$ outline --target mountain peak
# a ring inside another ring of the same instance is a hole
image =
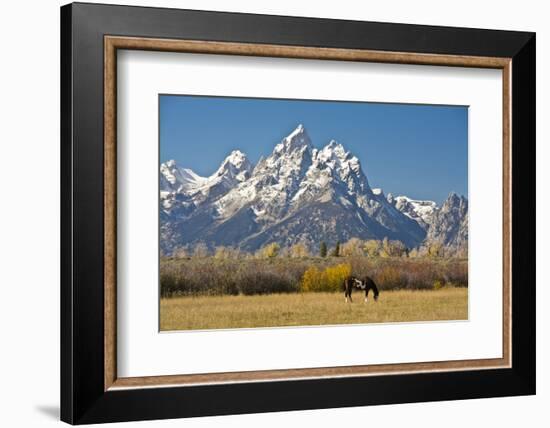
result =
[[[303,124],[300,123],[284,140],[292,140],[296,138],[296,137],[307,136],[307,132]]]
[[[447,249],[460,254],[467,254],[468,244],[468,201],[465,197],[454,192],[451,192],[441,207],[435,212],[428,230],[425,242],[426,246],[436,241],[448,248]]]
[[[430,200],[417,200],[404,195],[395,196],[390,194],[388,194],[387,199],[392,205],[408,217],[414,220],[425,230],[427,230],[433,218],[436,214],[439,208],[435,202]]]
[[[296,128],[275,147],[274,152],[275,153],[285,152],[289,153],[298,150],[302,150],[306,147],[311,149],[312,146],[310,138],[304,126],[300,123]]]
[[[161,189],[167,191],[177,191],[178,189],[187,190],[201,185],[206,179],[200,176],[190,169],[186,168],[182,168],[178,166],[175,160],[170,160],[160,164],[161,182]]]
[[[349,154],[345,149],[342,144],[338,143],[337,141],[333,139],[322,149],[322,152],[327,153],[334,154],[338,157],[340,158],[344,158]]]
[[[315,154],[317,161],[331,169],[340,171],[341,178],[345,180],[350,174],[360,176],[363,174],[360,162],[358,158],[344,148],[344,146],[335,140],[331,140],[329,143]]]
[[[460,195],[453,191],[449,193],[449,194],[445,201],[442,203],[445,205],[455,205],[460,204],[466,201],[467,200],[464,196]]]
[[[238,168],[239,168],[244,164],[248,162],[248,159],[245,153],[244,153],[239,150],[233,150],[226,158],[223,163],[224,164],[229,163],[233,165]]]
[[[443,203],[441,207],[441,211],[448,212],[456,210],[462,212],[466,212],[468,208],[468,201],[465,196],[460,195],[453,191],[449,194],[447,198]]]
[[[467,206],[458,195],[449,195],[448,209],[439,210],[432,201],[417,201],[401,196],[384,195],[381,189],[371,189],[359,159],[334,139],[320,149],[314,149],[303,123],[299,125],[276,145],[271,154],[259,160],[254,169],[243,152],[234,149],[227,155],[216,172],[208,177],[200,177],[190,170],[178,167],[173,160],[161,165],[161,198],[163,213],[161,220],[161,244],[168,253],[176,247],[204,242],[207,246],[230,245],[247,250],[256,250],[267,243],[276,242],[283,247],[302,241],[316,243],[321,237],[327,241],[345,241],[353,237],[364,239],[399,239],[408,247],[416,247],[424,241],[429,227],[432,231],[430,235],[439,240],[441,230],[450,231],[457,221],[463,223]],[[431,219],[436,214],[442,227],[432,226]]]
[[[237,179],[237,181],[243,181],[248,178],[253,168],[252,165],[245,154],[239,150],[233,150],[223,161],[217,171],[212,177],[228,177],[231,179]]]
[[[343,148],[342,144],[339,143],[335,140],[333,139],[324,147],[327,148],[333,149],[338,148]]]
[[[335,140],[331,140],[326,146],[321,149],[318,153],[319,158],[324,161],[336,160],[340,162],[346,160],[350,153],[346,151],[342,144],[339,143]]]

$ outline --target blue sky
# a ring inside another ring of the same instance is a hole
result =
[[[190,168],[202,176],[211,175],[227,155],[234,149],[242,150],[254,164],[263,155],[268,156],[276,145],[300,123],[304,125],[315,147],[323,147],[333,138],[359,158],[371,187],[381,187],[385,193],[403,194],[413,198],[434,200],[440,204],[452,190],[467,197],[468,133],[468,107],[320,101],[160,95],[160,162],[175,159],[179,166]]]

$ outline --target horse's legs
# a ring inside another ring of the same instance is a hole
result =
[[[343,284],[344,293],[345,299],[346,304],[348,301],[348,288],[347,279],[344,279]]]

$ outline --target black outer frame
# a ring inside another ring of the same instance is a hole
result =
[[[535,394],[535,389],[535,72],[535,33],[304,18],[75,3],[61,7],[61,420],[76,424],[354,406]],[[423,53],[503,57],[512,58],[512,206],[522,207],[512,212],[512,369],[503,369],[306,380],[104,391],[103,194],[103,35],[110,35],[312,46]]]

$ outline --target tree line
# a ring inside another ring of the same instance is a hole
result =
[[[380,290],[401,289],[425,289],[430,290],[445,287],[464,287],[468,285],[468,260],[445,258],[410,258],[328,257],[290,258],[275,257],[271,259],[255,258],[216,259],[211,257],[178,259],[174,258],[162,258],[160,264],[161,296],[166,297],[181,295],[245,295],[279,293],[312,292],[341,292],[344,278],[350,275],[360,277],[369,276],[375,281]]]
[[[358,256],[387,258],[388,257],[428,257],[433,258],[453,256],[465,256],[448,250],[441,243],[433,243],[427,246],[410,249],[398,240],[390,240],[386,238],[379,240],[363,240],[356,238],[352,238],[343,244],[338,240],[332,248],[324,241],[320,241],[317,251],[310,251],[311,245],[301,242],[292,245],[288,247],[282,247],[277,243],[270,243],[253,252],[247,252],[230,246],[217,246],[211,250],[205,243],[200,242],[191,247],[183,247],[175,249],[171,255],[175,258],[196,258],[213,257],[219,259],[254,258],[266,259],[278,257],[299,258],[322,257],[345,257]]]

